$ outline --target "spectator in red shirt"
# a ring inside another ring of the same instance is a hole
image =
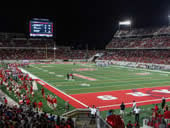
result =
[[[127,125],[127,128],[133,128],[133,125],[130,120]]]
[[[39,111],[42,111],[42,107],[43,105],[41,100],[38,104],[38,107]]]
[[[155,106],[155,111],[156,113],[159,109],[157,103]]]
[[[30,99],[28,97],[26,100],[26,105],[29,106],[30,104]]]
[[[170,119],[170,111],[166,111],[165,113],[164,111],[164,118],[166,119]]]
[[[153,127],[154,123],[153,124],[153,120],[149,119],[148,123],[146,124],[149,126]]]
[[[42,86],[41,93],[42,91],[42,95],[44,98],[44,88]]]
[[[4,104],[7,105],[8,103],[8,101],[6,97],[4,97]]]
[[[55,98],[52,99],[54,109],[56,109],[57,105],[57,99]]]
[[[31,84],[30,89],[30,94],[32,94],[33,90],[33,86]]]
[[[139,122],[136,122],[134,126],[136,127],[134,128],[140,128]]]

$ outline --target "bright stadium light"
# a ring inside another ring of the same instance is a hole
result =
[[[131,21],[129,20],[125,21],[121,21],[120,20],[119,25],[126,25],[130,26],[131,25]]]

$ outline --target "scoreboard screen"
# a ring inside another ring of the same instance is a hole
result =
[[[53,23],[48,20],[40,19],[36,20],[31,20],[29,23],[29,29],[30,37],[53,37]]]

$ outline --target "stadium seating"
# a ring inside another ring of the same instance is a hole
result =
[[[106,47],[106,49],[124,48],[139,48],[143,49],[152,48],[166,48],[170,47],[170,37],[168,36],[164,36],[162,37],[155,37],[139,38],[131,38],[121,39],[117,38],[112,40],[111,43],[109,43]]]
[[[111,50],[113,51],[108,51],[103,54],[105,55],[98,59],[103,60],[111,60],[122,61],[139,62],[147,63],[164,64],[169,64],[170,62],[170,50]]]
[[[1,56],[0,57],[1,60],[29,60],[46,59],[54,59],[54,50],[50,49],[46,50],[47,49],[1,49],[0,52]],[[93,51],[89,51],[87,56],[87,52],[83,50],[68,50],[62,49],[58,48],[60,49],[55,50],[55,59],[61,59],[65,60],[70,59],[86,59],[94,55],[96,53]]]
[[[168,26],[162,26],[164,27],[150,28],[145,28],[135,29],[137,28],[129,29],[120,29],[115,33],[114,37],[139,37],[146,36],[150,36],[157,35],[155,36],[160,35],[169,35],[170,33],[170,27]]]

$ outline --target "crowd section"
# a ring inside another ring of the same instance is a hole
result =
[[[93,56],[96,52],[97,51],[92,51],[92,50],[87,53],[86,50],[69,50],[61,48],[54,50],[47,49],[49,50],[43,49],[12,49],[1,49],[0,52],[1,56],[0,57],[1,60],[28,60],[45,59],[54,59],[55,56],[55,59],[61,59],[65,60],[70,59],[87,59]]]
[[[48,39],[49,40],[37,39],[33,39],[21,38],[17,39],[16,38],[12,39],[6,39],[2,40],[1,38],[0,43],[0,48],[6,47],[11,48],[19,48],[17,47],[24,48],[39,48],[37,49],[42,48],[52,48],[50,49],[54,48],[54,43],[56,43],[52,40]]]
[[[170,111],[168,105],[165,105],[165,103],[163,107],[161,103],[161,106],[158,106],[157,103],[154,107],[153,109],[152,107],[152,115],[146,120],[144,120],[145,126],[148,126],[148,128],[170,128]]]
[[[2,64],[0,70],[0,88],[2,89],[4,88],[8,94],[9,95],[13,96],[19,104],[20,107],[15,106],[11,107],[8,106],[8,101],[6,97],[3,97],[3,103],[1,103],[0,108],[0,127],[3,128],[35,128],[39,127],[44,128],[74,128],[74,123],[72,119],[70,118],[60,118],[60,116],[57,116],[52,114],[48,114],[43,112],[46,105],[45,106],[46,103],[50,109],[56,111],[57,107],[57,97],[46,92],[45,92],[43,87],[42,87],[40,92],[39,99],[36,99],[37,94],[36,90],[38,90],[38,88],[35,81],[27,74],[22,72],[21,71],[18,67],[18,65],[21,66],[23,65],[17,64],[13,63],[15,64]],[[66,112],[67,110],[68,112],[69,108],[68,102],[66,105]]]
[[[110,51],[106,51],[104,52],[104,56],[103,56],[98,59],[103,60],[110,60],[123,61],[136,62],[147,63],[164,64],[170,64],[170,50],[114,50]]]
[[[0,107],[0,127],[3,128],[74,128],[74,123],[72,119],[70,118],[61,118],[60,116],[52,115],[53,114],[42,113],[36,112],[31,109],[25,109],[21,107],[15,107],[17,106],[11,107],[10,107],[4,104],[1,104]]]
[[[110,50],[97,51],[93,50],[88,51],[88,53],[84,50],[71,50],[57,49],[56,51],[52,50],[34,50],[36,49],[28,50],[30,49],[22,50],[24,49],[17,50],[1,49],[0,52],[1,56],[0,57],[1,60],[32,60],[51,59],[60,59],[64,60],[73,59],[88,59],[95,55],[95,54],[99,52],[104,53],[103,56],[102,56],[97,59],[102,60],[110,60],[121,61],[138,62],[145,63],[164,64],[170,64],[170,50],[160,49],[156,50],[146,49],[145,50],[139,49],[131,49]],[[55,56],[54,54],[55,51]]]
[[[170,47],[170,37],[168,36],[158,36],[156,37],[137,38],[127,38],[123,39],[119,38],[114,38],[106,47],[106,49],[123,48],[166,48]]]
[[[127,30],[123,29],[119,29],[115,34],[114,37],[136,37],[143,36],[158,35],[166,35],[170,34],[170,26],[166,27],[168,26],[162,26],[164,27],[156,28],[146,28],[134,29],[136,28],[132,29],[127,29],[129,30],[125,29]]]

